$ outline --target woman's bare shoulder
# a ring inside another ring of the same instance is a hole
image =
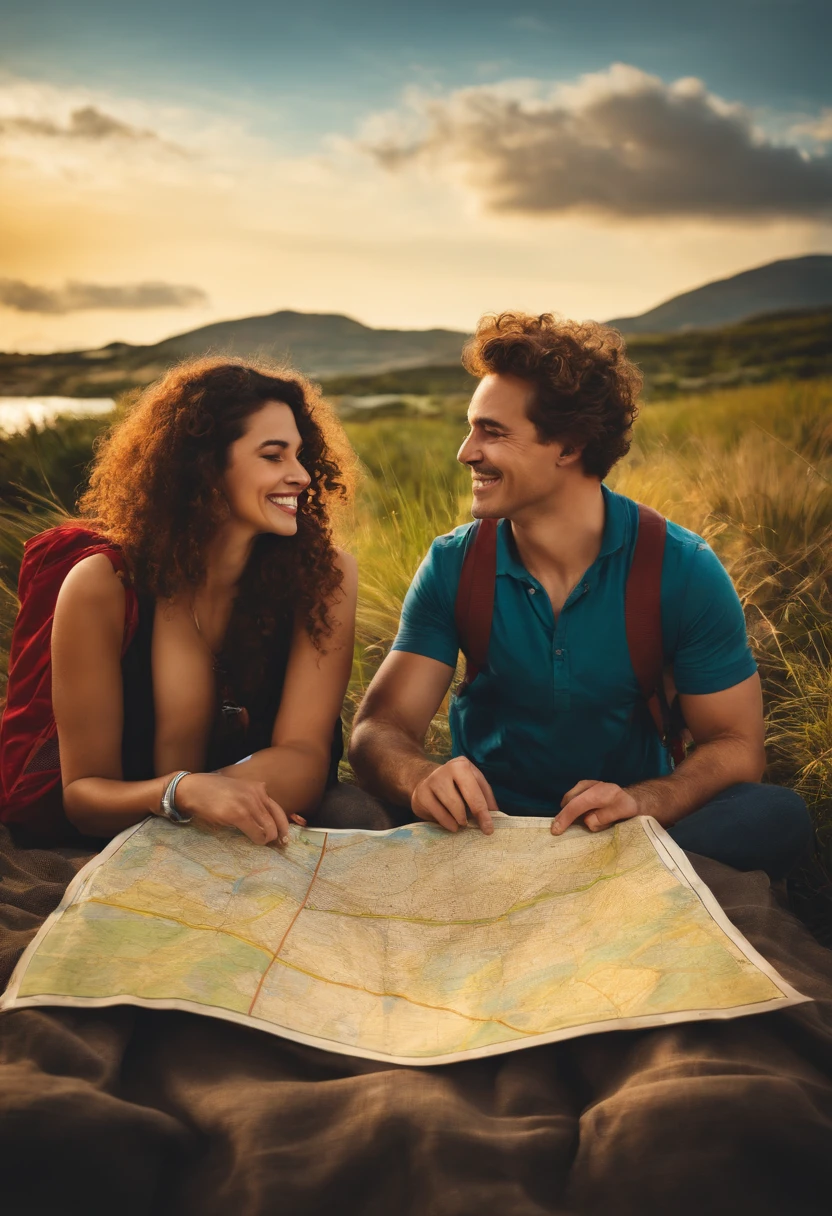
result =
[[[55,612],[65,615],[92,611],[121,622],[124,614],[125,596],[124,586],[105,553],[98,553],[84,558],[72,568],[61,586]]]
[[[338,586],[327,599],[328,606],[333,608],[344,603],[349,606],[350,616],[354,615],[357,596],[358,580],[358,566],[355,558],[343,549],[335,548],[335,566],[340,574],[340,582]]]
[[[356,558],[350,553],[345,550],[340,548],[336,548],[336,566],[341,572],[348,583],[357,582],[358,572],[358,566]]]

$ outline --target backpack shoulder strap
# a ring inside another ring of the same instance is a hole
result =
[[[498,521],[494,519],[481,519],[474,524],[467,544],[455,602],[455,620],[461,648],[467,660],[466,671],[462,687],[467,688],[487,662],[491,631],[496,580],[496,550]]]
[[[625,624],[630,658],[642,694],[664,745],[668,748],[675,763],[680,763],[685,754],[681,732],[674,724],[674,718],[665,693],[661,598],[661,583],[667,521],[660,513],[642,504],[638,504],[639,524],[635,550],[627,580],[625,594]]]
[[[663,667],[661,604],[661,581],[666,531],[666,522],[663,516],[651,508],[638,504],[639,521],[636,545],[626,584],[625,597],[625,616],[626,634],[631,662],[643,696],[649,701],[661,682]]]

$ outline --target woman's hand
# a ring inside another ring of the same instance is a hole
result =
[[[281,845],[289,842],[289,820],[282,807],[268,795],[265,783],[225,777],[219,774],[191,773],[181,779],[176,789],[175,798],[177,810],[216,826],[237,828],[255,844],[269,844],[276,840]],[[293,821],[299,822],[301,817],[292,816]]]

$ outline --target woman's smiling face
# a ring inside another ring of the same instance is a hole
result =
[[[268,533],[290,536],[297,532],[298,498],[310,483],[311,477],[301,462],[301,438],[291,409],[285,403],[270,401],[248,417],[244,434],[229,447],[222,485],[233,520],[250,527],[255,534]]]

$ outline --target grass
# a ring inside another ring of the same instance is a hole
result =
[[[798,789],[809,802],[824,849],[832,833],[832,379],[785,381],[679,397],[643,407],[631,455],[615,469],[609,483],[619,491],[659,509],[671,519],[707,538],[725,563],[740,594],[765,690],[770,778]],[[358,502],[343,540],[358,556],[361,580],[355,662],[345,710],[348,719],[395,636],[402,599],[415,570],[434,537],[469,519],[469,482],[454,457],[465,430],[456,396],[442,415],[423,418],[382,418],[346,424],[366,472]],[[1,479],[13,456],[17,479],[31,488],[61,485],[54,497],[68,506],[98,422],[82,440],[76,433],[30,436],[8,452],[8,440],[0,446],[0,500],[5,501],[0,542],[0,571],[7,588],[0,617],[0,650],[7,643],[14,611],[11,587],[24,538],[54,520],[56,507],[47,499],[20,495]],[[429,746],[440,753],[448,747],[445,706],[435,720]]]

